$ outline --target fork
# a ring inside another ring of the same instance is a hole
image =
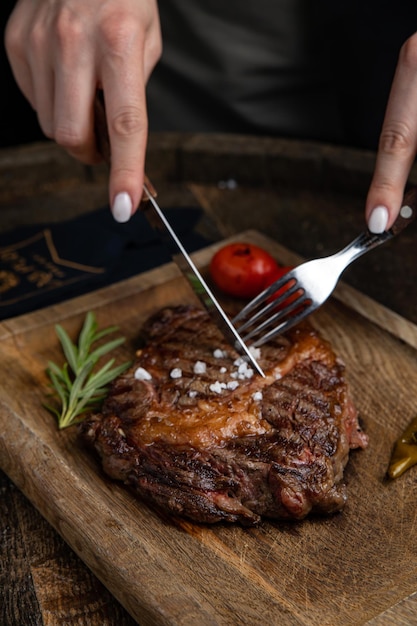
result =
[[[232,322],[244,342],[254,347],[258,347],[297,324],[323,304],[332,293],[341,275],[348,265],[367,252],[391,239],[398,234],[415,219],[417,212],[417,186],[406,194],[398,217],[390,229],[380,234],[373,234],[369,230],[365,231],[339,252],[329,256],[308,261],[291,270],[280,279],[267,288],[251,301],[233,318]]]

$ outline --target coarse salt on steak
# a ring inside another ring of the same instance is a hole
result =
[[[114,381],[100,413],[94,415],[82,424],[82,434],[97,450],[106,473],[132,487],[140,496],[172,514],[207,523],[222,521],[253,525],[263,517],[278,519],[301,519],[311,512],[326,514],[340,510],[346,502],[346,488],[343,482],[343,473],[351,448],[365,448],[368,438],[360,429],[355,408],[344,377],[344,367],[331,348],[307,322],[262,347],[259,360],[266,377],[256,376],[250,367],[225,341],[204,310],[190,306],[163,308],[145,324],[146,345],[138,354],[134,365]]]

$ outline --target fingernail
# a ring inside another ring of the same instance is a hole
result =
[[[368,228],[371,232],[375,234],[379,234],[383,233],[386,229],[389,215],[388,210],[385,206],[376,206],[372,211],[368,220]]]
[[[112,208],[112,213],[115,220],[120,223],[124,223],[130,220],[132,212],[132,200],[127,192],[122,192],[117,194],[114,200]]]

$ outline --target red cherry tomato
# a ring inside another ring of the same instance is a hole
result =
[[[213,257],[210,264],[210,273],[214,282],[221,290],[229,295],[244,298],[253,298],[272,282],[272,277],[277,275],[280,269],[274,258],[265,250],[251,243],[240,242],[224,245]]]
[[[280,297],[284,294],[286,290],[290,289],[293,285],[293,281],[287,283],[275,292],[268,298],[268,302],[272,302]],[[273,276],[272,276],[270,281],[269,286],[284,276],[288,272],[293,268],[291,267],[279,267],[279,271]],[[290,295],[276,306],[279,311],[281,308],[289,306],[293,301],[297,299],[298,295],[297,291]]]
[[[286,267],[280,266],[282,267],[278,267],[278,269],[275,274],[272,275],[270,280],[267,286],[268,287],[280,279],[288,272],[293,268],[289,267]],[[270,297],[270,301],[276,299],[280,296],[281,296],[284,291],[290,287],[286,285],[285,286],[278,290],[277,292],[273,293]]]

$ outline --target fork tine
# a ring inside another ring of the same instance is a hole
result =
[[[259,306],[263,304],[267,299],[286,285],[292,280],[297,281],[293,275],[293,271],[286,274],[280,279],[264,290],[252,300],[234,317],[232,321],[234,324],[246,317]],[[282,297],[282,295],[274,301],[278,304]],[[289,290],[285,290],[288,296]]]
[[[304,297],[303,292],[298,297],[279,310],[274,313],[265,319],[264,315],[264,321],[256,326],[246,334],[241,334],[241,328],[239,328],[239,332],[245,342],[266,331],[270,326],[274,324],[274,328],[277,323],[281,322],[281,324],[285,322],[285,320],[289,319],[294,312],[298,312],[301,308],[303,310],[311,304],[311,300]],[[252,319],[250,321],[249,328],[253,326]]]
[[[247,328],[251,326],[258,320],[266,315],[271,311],[275,310],[289,298],[298,292],[300,292],[299,297],[303,296],[304,292],[298,285],[296,281],[290,288],[283,290],[283,293],[260,309],[240,324],[239,323],[246,309],[243,309],[233,320],[234,325],[237,321],[240,333]],[[256,306],[255,300],[250,305],[249,312],[255,310]],[[266,301],[263,297],[258,306],[260,306]],[[275,289],[272,293],[276,293]],[[292,299],[291,302],[296,301]]]
[[[316,307],[303,287],[298,281],[295,268],[289,272],[262,292],[244,307],[232,320],[244,342],[251,340],[251,346],[259,347],[280,333],[289,329],[300,321]],[[279,296],[268,302],[277,292],[281,292]],[[249,332],[241,334],[245,329]]]
[[[259,347],[272,339],[277,335],[287,331],[297,324],[302,320],[309,314],[314,311],[317,307],[311,303],[303,308],[296,314],[276,326],[267,333],[256,340],[251,344],[254,347]]]

